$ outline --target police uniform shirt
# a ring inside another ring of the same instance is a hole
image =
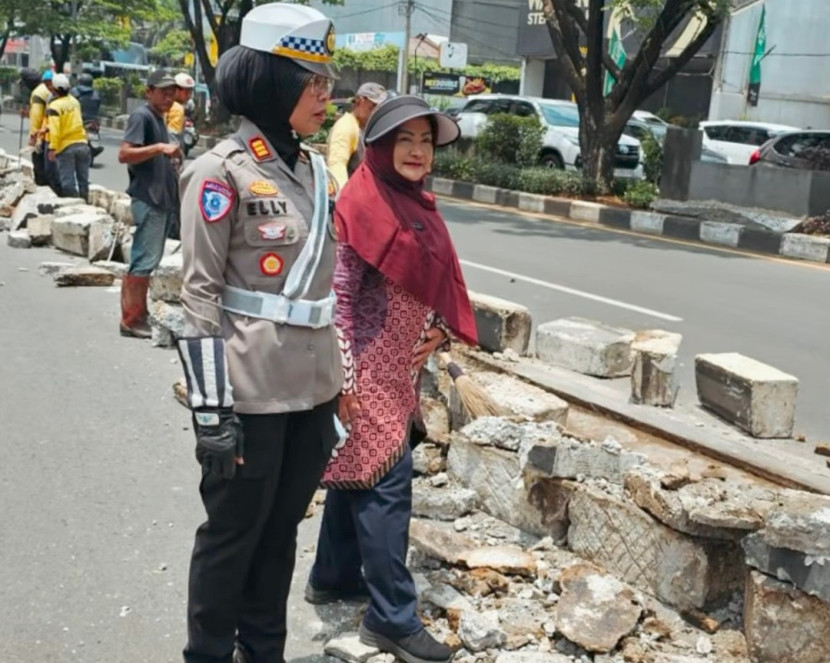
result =
[[[269,320],[230,313],[222,309],[221,302],[224,286],[281,295],[287,276],[308,238],[313,212],[313,175],[307,152],[302,152],[294,172],[290,170],[254,124],[244,118],[238,132],[187,167],[181,178],[181,209],[184,279],[182,298],[186,319],[186,336],[224,336],[236,412],[250,414],[278,413],[310,409],[335,397],[340,391],[343,378],[342,363],[333,325],[319,329],[275,323]],[[331,292],[335,258],[334,229],[329,209],[326,238],[320,262],[304,300],[325,300]],[[330,183],[328,192],[331,197],[337,190]]]

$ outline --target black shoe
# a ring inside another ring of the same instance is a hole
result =
[[[357,588],[351,589],[317,589],[308,581],[304,591],[304,597],[307,603],[318,605],[333,603],[340,601],[353,601],[355,602],[368,601],[370,597],[367,586],[362,582]]]
[[[370,630],[362,622],[359,631],[359,639],[363,644],[377,648],[383,652],[390,653],[407,663],[449,663],[453,657],[454,653],[450,648],[439,642],[423,628],[411,635],[395,639],[389,638]]]

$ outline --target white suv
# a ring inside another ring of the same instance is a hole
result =
[[[560,100],[494,94],[472,96],[456,117],[463,137],[476,138],[487,124],[489,115],[507,113],[525,117],[535,115],[546,129],[539,163],[554,168],[572,170],[581,169],[579,138],[579,116],[576,104]],[[623,134],[618,143],[615,161],[615,177],[642,178],[643,170],[640,161],[640,144],[638,140]]]
[[[704,146],[724,155],[730,164],[743,165],[749,165],[752,154],[768,141],[782,134],[801,130],[792,126],[750,121],[705,121],[699,123],[704,135],[703,142]]]

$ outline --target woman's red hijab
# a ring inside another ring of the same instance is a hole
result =
[[[399,175],[394,167],[393,154],[396,131],[367,146],[364,161],[352,175],[339,196],[335,209],[338,240],[350,246],[366,262],[442,316],[455,335],[468,344],[477,345],[477,331],[474,317],[456,252],[445,224],[436,207],[434,196],[423,190],[423,182],[413,183]]]

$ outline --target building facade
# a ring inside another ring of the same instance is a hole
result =
[[[747,119],[822,129],[830,128],[830,50],[827,40],[830,29],[830,2],[826,0],[765,0],[751,3],[732,12],[725,25],[719,65],[714,73],[714,86],[709,112],[710,119]],[[761,81],[757,107],[747,103],[749,77],[761,16],[765,9],[765,56],[761,62]]]

